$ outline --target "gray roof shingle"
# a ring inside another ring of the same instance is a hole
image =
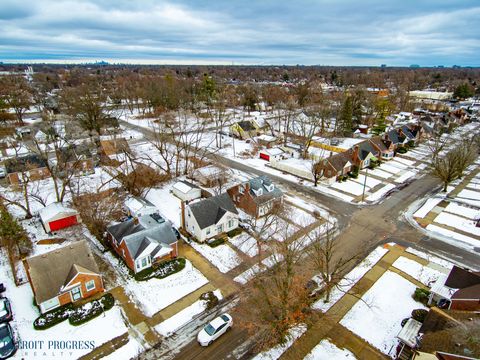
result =
[[[217,195],[189,205],[191,211],[201,229],[203,229],[209,226],[216,224],[227,211],[235,214],[239,214],[233,202],[227,193],[222,193],[224,194]]]

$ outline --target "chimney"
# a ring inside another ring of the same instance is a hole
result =
[[[138,225],[139,224],[139,220],[138,217],[134,217],[133,220],[134,225]]]
[[[359,159],[358,155],[359,149],[358,145],[356,145],[353,147],[353,151],[352,158],[355,162],[356,161]]]

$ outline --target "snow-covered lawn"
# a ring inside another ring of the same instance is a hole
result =
[[[372,188],[376,186],[377,185],[381,184],[381,181],[369,176],[367,176],[366,183],[367,188]],[[360,173],[356,179],[349,179],[357,183],[362,185],[362,188],[365,181],[365,175],[361,174]]]
[[[426,307],[412,299],[412,295],[416,288],[416,286],[396,273],[388,271],[362,296],[362,301],[358,301],[340,322],[344,326],[377,348],[385,354],[389,354],[391,350],[395,348],[398,342],[396,336],[401,329],[401,321],[405,318],[410,317],[412,310]]]
[[[250,257],[252,257],[258,255],[258,248],[256,240],[250,236],[250,235],[245,232],[243,232],[243,233],[229,240],[231,244],[235,246],[238,249]]]
[[[147,281],[137,281],[131,277],[126,283],[125,288],[131,295],[135,297],[140,304],[145,315],[151,316],[178,300],[208,283],[208,279],[206,278],[187,260],[185,267],[182,271],[171,275],[163,279],[151,279]]]
[[[394,180],[397,183],[402,183],[411,178],[417,174],[416,171],[406,171],[405,173],[401,174],[398,178]]]
[[[251,267],[234,278],[234,282],[235,281],[243,285],[247,283],[250,280],[256,275],[262,272],[276,264],[278,262],[283,260],[283,255],[277,255],[273,254],[262,260],[260,264],[256,264]]]
[[[164,321],[154,327],[157,332],[163,336],[167,337],[171,335],[175,332],[193,319],[197,315],[205,311],[207,304],[205,300],[198,300],[191,305],[185,308],[176,314]],[[215,290],[214,293],[220,301],[223,297],[220,290]]]
[[[393,160],[393,161],[401,163],[408,166],[412,166],[415,162],[415,161],[403,158],[399,156],[396,156]]]
[[[129,342],[124,345],[110,354],[102,358],[102,360],[111,360],[126,359],[124,360],[136,358],[140,353],[144,351],[144,349],[140,343],[135,339],[129,335]]]
[[[289,217],[292,222],[301,227],[303,227],[307,226],[311,224],[315,221],[315,218],[309,213],[297,207],[288,205],[285,205],[285,210]]]
[[[428,261],[430,263],[441,266],[442,267],[449,270],[452,269],[453,265],[451,262],[438,257],[418,250],[410,247],[406,249],[406,252],[413,254]]]
[[[11,303],[14,319],[10,324],[19,340],[24,341],[44,341],[45,356],[42,355],[42,359],[55,359],[62,358],[61,350],[63,353],[63,357],[76,358],[88,353],[93,349],[56,350],[52,349],[48,349],[48,342],[53,340],[56,341],[93,341],[95,348],[110,340],[127,332],[128,330],[124,323],[123,317],[120,307],[115,306],[104,314],[79,326],[72,326],[67,320],[48,329],[39,331],[33,328],[33,322],[40,314],[38,308],[33,305],[33,294],[30,285],[26,284],[16,287],[5,254],[0,251],[0,273],[2,274],[1,281],[6,286],[6,291],[3,295],[9,298]],[[19,350],[14,357],[19,359],[34,357],[33,352],[29,350]]]
[[[341,280],[339,282],[336,287],[331,290],[329,302],[325,302],[325,296],[315,302],[312,307],[323,312],[327,311],[357,283],[389,250],[386,248],[378,247],[373,251],[356,267],[351,271]]]
[[[297,339],[306,332],[307,328],[305,325],[299,325],[289,330],[289,337],[286,343],[282,345],[278,345],[274,347],[267,351],[262,352],[255,356],[252,360],[274,360],[279,359],[282,355],[295,341]]]
[[[331,185],[331,187],[357,196],[362,194],[364,189],[364,185],[353,181],[348,180],[344,182],[336,182]],[[370,189],[367,186],[366,190]]]
[[[441,235],[441,240],[449,243],[455,246],[458,246],[471,251],[475,251],[473,250],[480,245],[480,240],[449,230],[433,224],[429,224],[426,228],[428,230]]]
[[[339,348],[326,339],[323,339],[319,344],[315,346],[312,350],[303,360],[352,360],[356,359],[353,353],[348,350]]]
[[[480,192],[475,191],[466,189],[462,189],[458,194],[457,193],[456,200],[469,204],[479,207],[480,207]]]
[[[453,214],[460,215],[466,218],[473,220],[480,216],[480,209],[477,209],[464,206],[454,203],[449,203],[445,209],[444,208],[444,212],[452,213]]]
[[[397,174],[403,170],[403,168],[401,168],[392,164],[388,163],[382,163],[379,168],[384,171],[394,174]]]
[[[391,184],[386,184],[385,186],[375,192],[371,194],[367,197],[366,198],[367,201],[372,201],[370,202],[376,201],[380,199],[389,191],[395,188],[395,185]]]
[[[427,199],[423,206],[414,213],[413,216],[419,218],[423,218],[444,199],[441,197],[433,197],[435,198],[431,198]]]
[[[313,189],[317,189],[319,192],[334,196],[335,197],[347,202],[352,202],[354,198],[354,197],[344,194],[334,190],[327,186],[322,184],[319,184],[316,188],[312,187]]]
[[[391,173],[384,171],[379,168],[375,168],[374,170],[369,170],[368,173],[376,176],[379,177],[386,179],[390,178],[392,175]]]
[[[446,268],[444,273],[437,270],[427,266],[425,266],[415,261],[405,257],[401,256],[391,265],[398,269],[411,276],[425,285],[430,287],[432,283],[436,281],[442,274],[450,272]]]
[[[215,247],[212,247],[206,244],[199,244],[191,240],[190,245],[202,255],[214,266],[219,269],[220,272],[224,273],[228,272],[240,264],[242,260],[232,248],[225,244],[222,244]]]
[[[480,228],[476,226],[476,222],[472,220],[469,220],[457,215],[451,214],[445,212],[441,212],[434,220],[436,223],[450,226],[457,229],[474,235],[480,237]],[[480,244],[480,240],[479,241]]]

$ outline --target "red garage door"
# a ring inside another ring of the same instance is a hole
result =
[[[50,230],[53,231],[58,230],[63,228],[77,224],[77,219],[75,215],[61,219],[49,222]]]
[[[269,155],[264,153],[260,153],[260,158],[265,160],[269,161]]]

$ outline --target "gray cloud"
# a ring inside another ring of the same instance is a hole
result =
[[[0,17],[0,60],[89,60],[106,59],[115,61],[188,62],[286,64],[375,65],[382,63],[393,65],[408,65],[415,62],[424,65],[479,65],[480,35],[480,6],[475,0],[451,1],[443,0],[405,1],[367,0],[362,1],[312,0],[293,1],[265,0],[256,2],[211,0],[187,1],[142,0],[136,1],[120,0],[37,0],[31,7],[8,0],[0,0],[2,10]]]

